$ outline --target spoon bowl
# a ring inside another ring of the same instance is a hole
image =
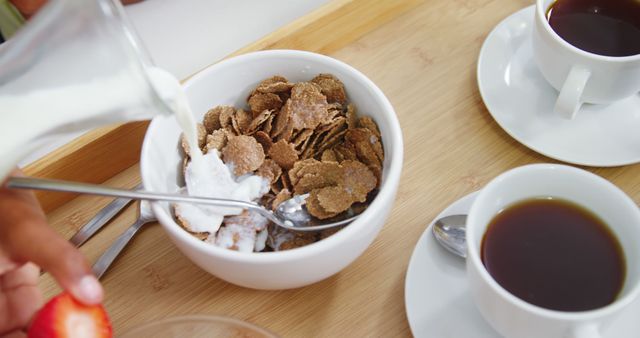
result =
[[[310,196],[308,194],[298,195],[279,204],[274,212],[274,216],[283,222],[282,227],[295,231],[320,231],[344,225],[349,223],[356,219],[366,208],[366,204],[355,204],[346,211],[340,214],[328,219],[321,220],[311,216],[306,207],[306,199]]]
[[[451,253],[462,258],[466,258],[467,254],[466,237],[466,223],[467,215],[463,215],[451,215],[443,217],[437,220],[432,227],[432,233],[438,243]]]

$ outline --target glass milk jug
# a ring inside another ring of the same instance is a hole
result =
[[[110,123],[148,119],[157,114],[168,114],[172,112],[172,98],[181,90],[179,82],[168,73],[152,66],[150,61],[135,35],[118,0],[49,0],[48,4],[20,31],[10,40],[0,46],[0,181],[9,173],[18,161],[52,137]]]

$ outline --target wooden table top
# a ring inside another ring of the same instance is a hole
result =
[[[105,305],[112,318],[116,333],[121,333],[142,323],[170,316],[190,314],[220,314],[249,321],[286,337],[386,337],[411,335],[405,312],[404,287],[406,269],[415,244],[431,220],[449,204],[468,193],[477,190],[501,172],[524,164],[555,161],[533,152],[507,135],[492,118],[483,104],[476,83],[476,62],[482,42],[493,27],[509,14],[532,4],[532,0],[428,0],[423,4],[367,34],[330,55],[356,67],[372,79],[387,95],[397,111],[404,135],[405,160],[401,182],[393,211],[377,239],[353,264],[329,279],[300,289],[277,291],[257,291],[231,285],[208,274],[194,265],[173,246],[158,224],[147,225],[103,278],[107,296]],[[49,214],[52,225],[64,235],[69,236],[109,201],[95,197],[80,197]],[[81,248],[92,263],[135,217],[135,207],[129,207],[122,215]],[[636,201],[640,203],[640,164],[616,168],[586,168],[617,184]],[[139,180],[138,167],[134,166],[111,180],[108,184],[133,187]],[[41,283],[47,297],[60,291],[50,277],[46,274]]]

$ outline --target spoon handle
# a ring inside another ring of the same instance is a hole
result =
[[[71,237],[70,242],[77,247],[81,246],[83,244],[97,232],[126,206],[131,202],[131,199],[125,198],[117,198],[105,207],[88,222],[84,225]],[[140,189],[142,185],[138,185],[134,190]]]
[[[286,219],[280,216],[277,216],[272,212],[257,204],[249,202],[225,199],[202,197],[197,197],[175,194],[157,193],[111,188],[100,185],[59,180],[44,179],[29,177],[10,177],[6,185],[9,188],[22,189],[29,189],[66,192],[126,198],[138,200],[178,202],[190,203],[222,207],[246,209],[254,211],[260,214],[279,226],[294,231],[313,232],[327,229],[346,224],[354,220],[358,215],[343,220],[326,224],[313,226],[297,227]]]
[[[116,239],[114,243],[100,257],[93,266],[92,271],[99,280],[111,265],[115,259],[143,225],[151,221],[147,219],[138,218],[138,220]]]
[[[234,200],[211,198],[187,196],[175,194],[155,193],[143,191],[137,191],[105,187],[100,185],[58,180],[34,178],[30,177],[11,177],[7,183],[7,187],[19,189],[29,189],[53,191],[68,192],[96,195],[115,197],[121,197],[138,200],[179,202],[182,202],[232,208],[251,209],[262,213],[267,211],[255,203]]]

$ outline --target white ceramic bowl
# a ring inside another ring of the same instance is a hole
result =
[[[345,86],[349,100],[356,105],[360,114],[371,116],[380,127],[385,154],[382,183],[377,197],[358,219],[331,237],[303,247],[281,252],[243,253],[216,247],[200,241],[182,229],[173,219],[167,203],[153,203],[154,213],[168,235],[180,250],[197,265],[212,274],[231,283],[246,287],[260,289],[282,289],[300,287],[322,280],[340,271],[353,261],[369,246],[381,229],[393,204],[399,183],[403,158],[402,134],[396,115],[389,101],[377,86],[359,71],[344,63],[329,57],[309,52],[288,50],[276,50],[251,53],[225,60],[202,71],[183,84],[196,119],[200,120],[208,109],[221,104],[245,107],[248,93],[262,80],[277,74],[285,77],[294,82],[309,80],[319,73],[331,73],[341,79]],[[160,192],[175,192],[178,188],[182,161],[179,146],[180,129],[174,118],[161,116],[154,119],[148,129],[143,146],[141,160],[141,174],[145,189]]]

